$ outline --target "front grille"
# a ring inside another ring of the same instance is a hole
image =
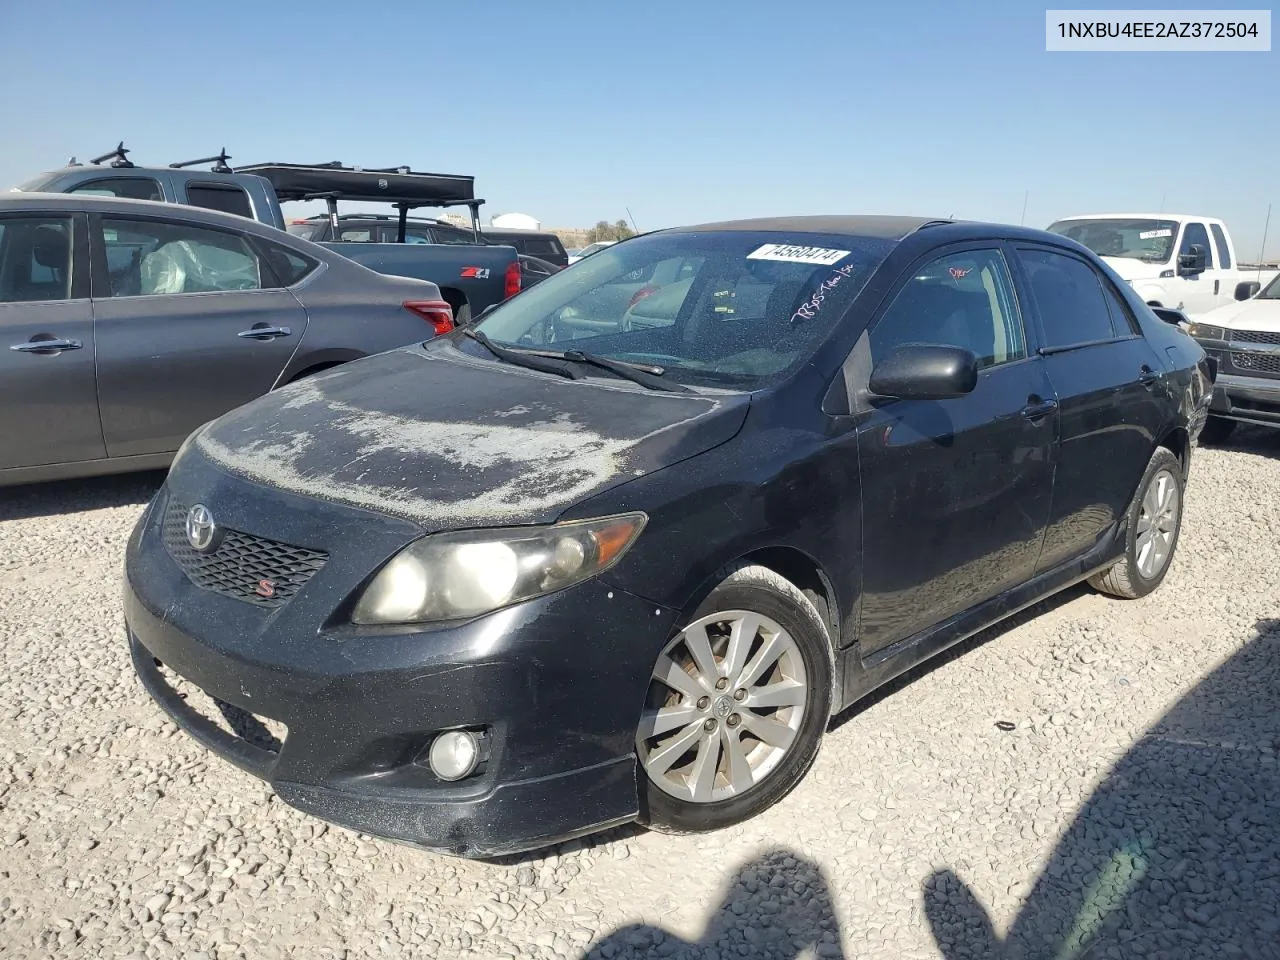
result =
[[[170,502],[164,518],[163,537],[167,551],[195,586],[262,607],[278,607],[288,602],[327,561],[328,554],[225,528],[216,549],[204,553],[192,547],[186,535],[187,506]]]
[[[1280,345],[1280,333],[1253,331],[1234,331],[1228,331],[1227,335],[1231,341],[1237,342],[1276,345]]]
[[[1232,363],[1238,369],[1280,375],[1280,354],[1274,354],[1250,352],[1232,352]]]

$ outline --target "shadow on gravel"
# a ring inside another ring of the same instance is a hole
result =
[[[960,877],[944,869],[924,882],[925,910],[945,958],[1001,958],[1023,960],[1092,960],[1099,958],[1280,957],[1280,619],[1258,622],[1257,636],[1186,695],[1118,762],[1077,815],[1004,938],[997,935],[986,909]]]
[[[1055,610],[1093,591],[1087,584],[1082,582],[1041,601],[1026,609],[984,630],[919,664],[893,680],[886,683],[833,717],[828,726],[828,731],[836,730],[866,710],[935,670],[959,659],[972,650],[1000,637],[1019,626]]]
[[[153,497],[165,479],[166,471],[161,470],[18,486],[0,490],[0,521],[12,520],[43,516],[54,516],[83,511],[133,505],[144,505]]]
[[[1280,429],[1241,424],[1225,441],[1211,445],[1203,444],[1201,449],[1205,451],[1221,450],[1248,453],[1280,460]],[[1195,473],[1194,459],[1191,473]]]
[[[841,937],[826,877],[817,865],[783,847],[767,851],[741,867],[732,878],[720,904],[697,942],[691,942],[657,927],[640,924],[623,926],[584,949],[583,957],[628,960],[632,958],[669,957],[677,960],[748,958],[752,960],[795,960],[800,957],[842,958]]]

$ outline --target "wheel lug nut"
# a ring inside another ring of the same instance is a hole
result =
[[[707,696],[702,696],[697,702],[697,708],[704,710],[708,708],[710,704],[710,698]]]
[[[727,688],[729,684],[727,678],[721,678],[717,680],[715,685],[717,690],[723,690]]]
[[[703,728],[707,731],[714,731],[716,728],[716,722],[714,718],[709,718],[704,721]]]
[[[734,699],[740,702],[745,700],[747,695],[747,691],[740,688],[734,692]]]
[[[733,727],[738,726],[741,721],[741,717],[737,714],[733,714],[727,718],[727,722],[728,726]]]

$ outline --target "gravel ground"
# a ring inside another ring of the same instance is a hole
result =
[[[628,829],[499,864],[456,860],[372,840],[294,813],[259,782],[206,753],[161,716],[131,675],[121,625],[117,584],[126,534],[158,478],[113,478],[0,493],[0,957],[362,958],[367,957],[881,957],[1280,957],[1280,629],[1276,572],[1280,564],[1280,436],[1242,430],[1231,447],[1196,454],[1179,554],[1164,588],[1140,602],[1110,601],[1081,587],[963,645],[836,720],[811,775],[784,803],[744,826],[712,836],[670,837]]]

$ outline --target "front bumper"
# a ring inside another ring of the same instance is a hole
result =
[[[467,857],[489,857],[532,849],[633,819],[639,810],[633,740],[652,664],[675,621],[676,613],[596,581],[456,625],[357,631],[334,614],[380,561],[417,535],[400,522],[288,496],[256,486],[252,495],[272,499],[268,534],[311,546],[343,545],[286,605],[268,610],[194,585],[163,545],[162,529],[166,498],[177,494],[167,486],[138,524],[128,547],[124,595],[125,615],[136,673],[150,694],[180,726],[211,750],[270,783],[281,799],[303,811],[368,834]],[[287,732],[272,750],[228,731],[184,700],[157,663],[223,704],[285,725]],[[459,727],[484,731],[485,759],[472,776],[450,783],[436,779],[422,758],[436,732]],[[234,529],[245,529],[245,483],[237,480],[205,483],[197,495]],[[191,478],[170,477],[176,487]],[[363,535],[345,528],[355,521]]]
[[[1210,414],[1221,418],[1280,428],[1280,380],[1220,373],[1215,382]]]

